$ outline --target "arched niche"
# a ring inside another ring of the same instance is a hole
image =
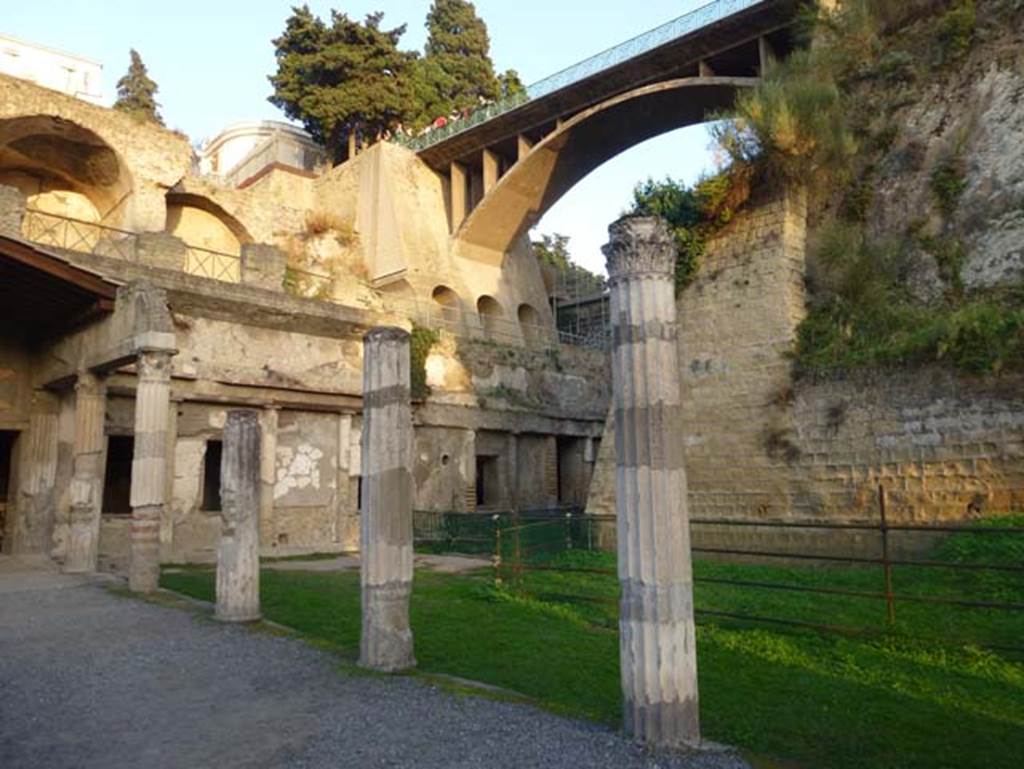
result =
[[[503,322],[505,318],[505,313],[500,303],[493,296],[487,295],[481,295],[477,301],[477,310],[483,330],[487,337],[492,338],[501,335]]]
[[[543,330],[541,326],[541,317],[535,308],[531,305],[527,303],[519,304],[517,315],[523,337],[527,344],[535,343],[541,340],[543,336]]]
[[[117,152],[96,133],[73,122],[51,116],[35,115],[0,120],[0,183],[16,187],[26,195],[29,207],[42,212],[50,217],[62,217],[115,227],[127,227],[133,186],[130,173]]]
[[[446,323],[455,323],[459,321],[461,312],[461,301],[459,295],[452,289],[444,285],[438,285],[432,292],[431,296],[435,306],[434,309]]]

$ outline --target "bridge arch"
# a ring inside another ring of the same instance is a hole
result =
[[[753,77],[700,76],[676,79],[639,87],[582,111],[563,123],[536,145],[501,177],[458,228],[454,236],[458,244],[499,254],[506,253],[518,237],[534,226],[559,199],[593,170],[622,152],[642,142],[673,130],[707,121],[709,115],[732,106],[740,90],[754,86],[759,80]]]

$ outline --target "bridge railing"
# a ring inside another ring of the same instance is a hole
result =
[[[677,18],[557,72],[527,87],[526,92],[512,96],[478,108],[464,118],[452,121],[417,137],[394,136],[394,140],[415,151],[421,151],[530,102],[547,96],[655,49],[751,7],[761,4],[765,0],[713,0]]]

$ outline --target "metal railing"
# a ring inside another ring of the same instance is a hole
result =
[[[94,254],[132,261],[137,260],[137,237],[135,233],[118,229],[101,224],[55,214],[36,209],[27,209],[22,224],[22,234],[27,240],[43,245],[65,250]]]
[[[441,304],[431,299],[408,297],[387,297],[386,310],[404,315],[419,325],[438,330],[443,330],[457,337],[478,339],[513,346],[526,346],[534,348],[557,348],[559,344],[603,350],[609,347],[610,338],[607,328],[586,327],[580,329],[581,333],[574,333],[571,328],[555,328],[554,326],[514,320],[501,316],[469,312],[461,307]]]
[[[195,246],[188,245],[186,249],[185,272],[190,275],[208,278],[224,282],[238,283],[241,279],[241,260],[239,256]]]
[[[972,637],[923,637],[914,630],[922,612],[938,612],[942,607],[996,613],[1024,613],[1024,526],[989,523],[985,525],[895,524],[887,520],[885,491],[880,489],[878,520],[849,523],[782,521],[751,521],[715,518],[692,518],[690,524],[704,533],[758,529],[780,532],[786,537],[808,531],[834,536],[829,547],[811,552],[788,546],[762,547],[692,546],[696,566],[694,584],[704,593],[696,608],[697,621],[710,619],[783,626],[855,636],[890,636],[944,643],[968,644],[1017,653],[1024,650],[1007,627],[993,629],[993,620],[961,624]],[[489,544],[495,585],[557,602],[606,605],[610,614],[617,605],[617,571],[599,559],[596,564],[576,555],[615,549],[616,516],[587,515],[576,509],[541,511],[515,520],[508,514],[417,513],[417,542],[436,551],[481,555]],[[837,624],[819,616],[819,601],[803,605],[796,616],[771,613],[770,594],[821,596],[823,601],[880,603],[880,615],[858,608],[850,614],[861,624]],[[975,550],[946,547],[1006,535],[1017,537],[1000,557],[971,555]],[[929,555],[893,555],[894,541],[904,545],[915,539],[913,551],[926,544]],[[927,574],[965,575],[937,593]],[[596,592],[572,591],[573,580],[594,578]],[[556,588],[531,581],[531,573],[542,579],[545,573],[559,575]],[[875,538],[854,549],[842,538],[866,535]]]
[[[415,151],[421,151],[535,100],[545,97],[655,49],[751,7],[761,4],[765,0],[715,0],[662,25],[568,67],[527,87],[525,92],[478,108],[464,118],[452,121],[443,126],[416,137],[395,136],[395,140]]]

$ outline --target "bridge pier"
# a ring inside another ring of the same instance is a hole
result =
[[[466,218],[467,212],[467,169],[459,163],[453,161],[450,165],[450,193],[451,231],[455,232]]]
[[[500,158],[496,153],[489,149],[485,148],[482,152],[482,160],[483,194],[486,195],[496,186],[500,177]]]

